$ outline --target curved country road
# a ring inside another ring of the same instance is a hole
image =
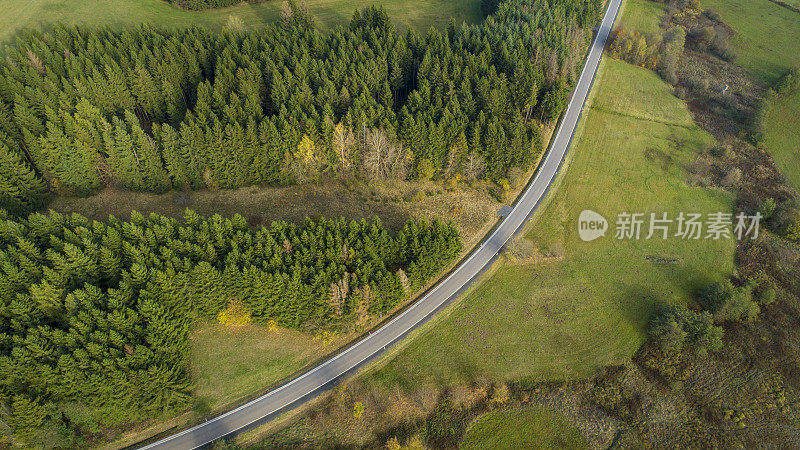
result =
[[[314,396],[347,374],[355,371],[365,363],[379,356],[387,348],[403,338],[412,330],[418,327],[470,285],[496,258],[499,251],[530,216],[546,193],[558,172],[567,151],[597,70],[605,44],[618,12],[622,0],[610,0],[574,92],[547,154],[534,177],[507,216],[463,262],[444,279],[390,321],[335,355],[275,389],[239,407],[191,428],[167,437],[143,447],[147,449],[189,449],[199,447],[249,426],[268,420]]]

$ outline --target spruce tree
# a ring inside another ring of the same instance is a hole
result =
[[[21,155],[13,152],[4,144],[0,142],[0,209],[5,209],[15,214],[28,212],[41,206],[46,198],[47,192],[45,183],[39,179]]]
[[[127,124],[117,117],[114,117],[113,124],[106,126],[105,137],[109,163],[113,172],[115,181],[125,188],[138,191],[143,191],[147,186],[141,165],[133,139],[128,130]]]
[[[140,166],[146,191],[161,193],[169,189],[171,185],[160,154],[153,139],[144,132],[140,126],[137,118],[130,112],[126,112],[125,119],[127,125],[130,130],[133,143]]]

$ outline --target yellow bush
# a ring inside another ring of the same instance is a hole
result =
[[[361,402],[355,402],[353,410],[353,414],[354,418],[359,419],[362,417],[365,410],[365,405]]]
[[[238,299],[230,299],[226,308],[219,313],[217,317],[218,322],[223,325],[234,326],[243,326],[252,323],[252,319],[251,314],[247,307]]]
[[[334,331],[327,330],[316,334],[313,340],[322,344],[323,348],[326,347],[338,338],[338,334]]]
[[[501,405],[506,403],[510,398],[510,392],[508,387],[504,382],[499,385],[494,387],[491,399],[489,400],[493,403]]]
[[[511,189],[510,184],[508,180],[504,178],[498,180],[498,185],[503,189],[504,193],[509,191]]]

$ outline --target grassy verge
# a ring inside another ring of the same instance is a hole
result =
[[[517,449],[521,448],[538,449],[581,449],[587,447],[579,431],[559,414],[539,406],[520,410],[501,410],[488,413],[478,418],[466,432],[461,448],[466,450],[490,448],[495,449]]]
[[[240,327],[226,327],[215,324],[199,324],[190,336],[192,348],[191,369],[195,384],[196,410],[201,415],[234,405],[242,399],[268,386],[297,371],[324,352],[326,348],[321,341],[300,332],[283,329],[270,331],[266,327],[255,325]]]
[[[277,0],[203,11],[187,11],[173,6],[162,0],[4,0],[0,6],[0,43],[6,41],[18,30],[24,27],[38,27],[48,23],[59,22],[86,25],[103,25],[115,27],[131,26],[143,23],[167,27],[179,27],[195,25],[205,26],[218,31],[230,21],[241,21],[246,27],[255,28],[279,19],[283,1]],[[321,27],[326,28],[348,23],[355,10],[371,5],[383,6],[401,28],[412,28],[425,31],[432,26],[443,27],[452,17],[457,21],[475,22],[480,20],[479,2],[472,0],[407,0],[399,3],[386,0],[307,0],[308,6],[312,15]]]

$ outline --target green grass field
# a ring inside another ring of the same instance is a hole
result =
[[[202,25],[218,31],[233,17],[240,19],[247,27],[256,28],[266,23],[270,23],[280,18],[282,0],[274,0],[256,4],[244,4],[232,7],[198,12],[186,11],[173,6],[162,0],[1,0],[0,5],[0,43],[7,41],[19,29],[25,27],[36,27],[59,21],[71,24],[92,25],[106,25],[116,27],[130,26],[143,23],[167,27],[180,27],[194,25]],[[477,0],[405,0],[401,2],[385,0],[306,0],[310,11],[321,28],[328,28],[348,22],[355,10],[371,5],[383,6],[400,28],[413,28],[424,31],[433,26],[440,27],[445,26],[452,16],[456,21],[476,22],[481,18],[479,4]]]
[[[745,67],[765,85],[770,86],[789,69],[800,66],[800,14],[766,0],[707,0],[704,4],[721,14],[725,22],[732,26],[737,33],[733,43],[739,55],[737,62]],[[766,148],[773,156],[778,167],[796,189],[800,189],[800,92],[777,101],[770,110],[765,127],[765,136]],[[799,6],[800,1],[792,0]]]
[[[719,13],[724,22],[737,31],[732,43],[738,54],[736,63],[746,68],[760,81],[766,85],[771,85],[790,68],[800,65],[800,14],[766,0],[704,0],[702,5]]]
[[[539,406],[520,410],[503,410],[490,412],[478,418],[467,431],[461,446],[462,450],[481,449],[581,449],[587,447],[578,429],[573,426],[559,414]]]
[[[526,233],[541,249],[564,248],[564,260],[521,265],[504,265],[452,309],[450,315],[428,328],[371,377],[380,385],[431,383],[443,385],[470,381],[479,376],[500,379],[527,379],[539,381],[584,378],[606,365],[624,362],[638,349],[645,337],[646,324],[654,306],[660,302],[687,302],[695,289],[732,271],[735,241],[658,239],[633,241],[613,239],[614,219],[619,212],[669,212],[672,218],[680,211],[695,212],[731,211],[732,197],[724,192],[687,186],[685,168],[712,139],[694,124],[686,107],[653,72],[607,58],[601,65],[595,98],[580,126],[568,169],[550,203],[535,216]],[[608,236],[586,244],[577,237],[577,217],[584,208],[598,211],[611,221]]]
[[[191,360],[191,369],[195,386],[195,396],[210,412],[225,409],[239,403],[241,399],[263,390],[295,372],[325,352],[322,343],[305,334],[295,331],[283,329],[276,331],[269,331],[266,327],[255,325],[240,327],[227,327],[215,324],[200,324],[191,334],[190,338],[192,347]]]
[[[635,30],[646,34],[658,32],[660,19],[664,14],[666,9],[664,3],[657,2],[649,0],[627,0],[623,5],[623,10],[617,25],[629,30]]]
[[[778,100],[770,109],[765,126],[765,139],[766,147],[772,155],[779,170],[783,173],[794,188],[800,191],[800,89],[792,94]]]

